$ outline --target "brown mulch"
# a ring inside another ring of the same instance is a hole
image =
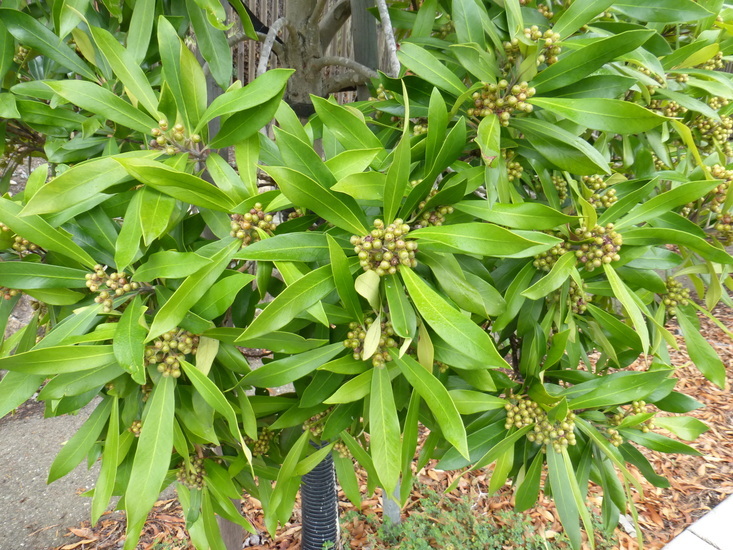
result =
[[[721,389],[708,382],[690,362],[684,343],[673,323],[669,328],[680,343],[680,350],[670,353],[680,381],[675,389],[692,396],[706,406],[687,414],[705,422],[711,428],[690,445],[701,452],[703,456],[671,455],[643,450],[656,472],[668,478],[672,487],[665,489],[654,488],[631,466],[631,471],[644,485],[644,495],[633,494],[646,549],[658,550],[718,503],[733,493],[733,400],[730,392],[733,379],[733,340],[706,318],[701,316],[701,331],[719,354],[727,368],[726,388]],[[190,550],[181,509],[176,500],[158,501],[149,519],[137,550],[150,550],[158,540],[169,543],[167,550]],[[124,532],[124,515],[121,511],[104,514],[97,526],[91,528],[87,522],[69,531],[70,542],[53,550],[110,550],[119,548],[118,543]],[[464,475],[451,499],[470,498],[477,516],[484,517],[498,510],[510,510],[513,506],[512,488],[506,486],[492,496],[487,494],[491,469]],[[243,500],[243,513],[257,529],[259,535],[246,538],[245,545],[253,550],[283,550],[300,548],[300,521],[298,505],[290,522],[281,527],[273,541],[266,533],[259,503],[256,499]],[[525,513],[539,532],[551,539],[562,530],[555,508],[549,499],[541,496],[539,504]],[[403,513],[408,514],[419,501],[424,486],[442,492],[453,480],[456,474],[440,471],[430,465],[417,475],[419,483]],[[356,517],[342,527],[349,533],[350,549],[367,549],[370,535],[374,530],[373,524]],[[619,527],[616,532],[619,550],[638,549],[635,535]],[[380,501],[375,495],[363,500],[361,512],[366,515],[375,514],[381,520],[382,511]],[[719,306],[714,313],[724,326],[733,329],[733,311]],[[601,495],[599,487],[591,487],[587,501],[593,507],[600,507]],[[340,493],[340,507],[343,513],[356,508]],[[367,488],[362,472],[362,495]]]

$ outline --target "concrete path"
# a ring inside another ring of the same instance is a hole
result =
[[[718,504],[715,508],[689,527],[671,542],[665,546],[663,550],[733,550],[733,496],[729,496],[726,500]]]
[[[88,471],[84,462],[68,475],[47,486],[46,481],[49,469],[62,444],[71,437],[88,417],[92,409],[88,407],[75,416],[70,415],[52,418],[43,418],[43,403],[30,402],[20,408],[18,414],[0,419],[0,550],[43,550],[69,542],[69,538],[62,538],[69,526],[76,526],[81,521],[90,519],[90,498],[77,496],[92,487],[98,473],[98,464]]]

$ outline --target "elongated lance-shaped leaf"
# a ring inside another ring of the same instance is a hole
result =
[[[632,297],[631,292],[612,267],[604,263],[603,267],[614,294],[624,307],[641,341],[642,347],[642,353],[649,349],[649,332],[641,310]]]
[[[99,477],[95,487],[91,510],[92,523],[95,524],[107,508],[113,493],[118,464],[119,450],[119,401],[118,397],[112,397],[111,409],[106,437],[104,443],[104,447]]]
[[[243,384],[261,387],[278,387],[294,381],[308,374],[332,359],[345,348],[341,342],[318,348],[271,362],[253,371],[244,377]]]
[[[88,267],[92,267],[96,263],[92,257],[70,238],[59,230],[52,227],[49,223],[39,216],[21,216],[21,206],[13,201],[0,197],[0,220],[13,231],[46,250],[56,252]]]
[[[547,275],[522,292],[523,295],[532,300],[536,300],[548,295],[562,285],[569,277],[577,262],[574,251],[568,251],[559,258]]]
[[[141,65],[146,56],[152,35],[152,31],[155,20],[155,12],[156,0],[135,0],[127,36],[127,46],[132,63],[136,65]]]
[[[394,219],[399,209],[409,182],[410,166],[411,159],[410,150],[410,139],[409,135],[403,135],[393,154],[393,161],[387,172],[384,190],[384,216],[386,223],[391,223]]]
[[[396,334],[404,338],[410,338],[414,335],[417,324],[417,320],[415,312],[406,295],[401,282],[395,273],[387,276],[384,281],[385,294],[390,312],[390,319]]]
[[[61,449],[50,468],[47,483],[50,483],[68,474],[83,460],[97,440],[107,422],[112,407],[113,397],[107,396],[96,408],[82,426]]]
[[[148,340],[176,327],[189,311],[215,282],[227,267],[235,251],[241,246],[241,241],[234,239],[226,239],[219,243],[220,249],[211,256],[211,263],[206,265],[191,275],[180,285],[169,299],[158,311],[151,325],[148,335]]]
[[[11,34],[22,44],[38,51],[62,66],[91,80],[96,80],[96,75],[66,43],[31,15],[12,8],[0,8],[0,20]]]
[[[677,318],[684,338],[686,343],[689,355],[695,365],[706,378],[722,389],[725,385],[726,369],[720,357],[700,332],[698,323],[695,312],[689,307],[682,306],[677,308],[678,313]]]
[[[152,508],[159,495],[170,464],[173,445],[173,427],[175,408],[175,379],[168,377],[161,377],[154,389],[148,402],[127,488],[127,495],[134,495],[134,498],[126,499],[127,525],[124,550],[131,550],[135,549],[148,513]]]
[[[161,154],[157,151],[136,151],[104,158],[95,159],[73,166],[41,187],[30,199],[21,212],[22,216],[59,212],[76,205],[89,197],[100,193],[109,187],[127,180],[131,179],[127,172],[115,159],[136,158],[155,158]]]
[[[575,0],[567,9],[563,11],[559,18],[553,27],[553,31],[559,34],[563,39],[571,35],[576,31],[591,21],[599,14],[605,11],[615,1],[611,0]]]
[[[381,484],[387,495],[392,495],[398,482],[401,468],[401,431],[392,389],[391,380],[387,369],[383,367],[372,369],[372,374],[369,415],[370,453]]]
[[[46,85],[50,87],[53,91],[65,99],[85,110],[92,112],[123,126],[147,134],[156,126],[156,121],[146,114],[139,110],[110,91],[94,83],[78,80],[66,80],[64,81],[46,81]]]
[[[457,97],[461,95],[467,88],[460,79],[449,68],[444,65],[431,53],[427,50],[415,44],[409,43],[402,43],[398,55],[401,63],[406,67],[424,79],[431,84]]]
[[[330,259],[335,285],[341,301],[356,321],[363,325],[363,314],[358,295],[355,289],[354,281],[349,264],[348,260],[343,250],[338,244],[332,236],[327,234],[327,241]]]
[[[58,374],[84,371],[112,364],[116,361],[111,345],[81,345],[77,346],[59,346],[32,350],[14,355],[0,358],[0,369],[21,372],[28,374],[51,376]]]
[[[438,335],[451,345],[470,356],[484,362],[487,367],[507,367],[508,365],[498,352],[493,341],[488,333],[475,324],[467,317],[452,307],[434,290],[410,269],[402,269],[401,274],[411,298],[421,316]]]
[[[264,335],[277,330],[289,323],[292,319],[318,302],[335,289],[335,285],[330,264],[309,272],[282,291],[273,301],[268,304],[236,341],[238,342]]]
[[[294,204],[302,206],[312,211],[337,226],[356,235],[363,235],[367,233],[365,217],[361,209],[353,198],[344,194],[325,189],[310,177],[298,171],[285,167],[270,166],[262,169],[275,180],[285,196]]]
[[[116,159],[130,175],[141,182],[151,186],[160,191],[184,202],[217,211],[226,212],[232,212],[237,205],[227,194],[200,178],[155,161],[140,159],[122,159],[118,157]]]
[[[457,408],[450,395],[443,384],[431,373],[410,356],[405,355],[400,358],[398,353],[394,350],[390,350],[391,355],[405,377],[408,381],[419,393],[432,412],[446,440],[454,446],[465,458],[469,459],[469,452],[466,439],[466,431]]]
[[[5,261],[0,264],[0,286],[22,290],[68,288],[84,288],[86,283],[85,276],[87,271],[68,267],[45,264],[34,262]]]
[[[339,105],[317,96],[311,96],[312,102],[318,116],[324,124],[335,135],[337,140],[347,149],[365,149],[376,148],[383,149],[383,145],[377,136],[370,130],[361,114],[345,106]],[[377,156],[377,161],[381,161],[385,153],[383,152]]]
[[[120,366],[130,374],[135,382],[141,385],[145,384],[146,380],[144,357],[147,329],[145,325],[144,315],[147,308],[142,302],[140,295],[136,295],[132,302],[126,308],[119,320],[113,343],[113,351]]]
[[[465,200],[454,204],[455,209],[472,215],[483,220],[511,228],[517,229],[538,231],[552,229],[563,224],[571,223],[577,218],[563,213],[544,204],[527,202],[514,204],[505,204],[497,203],[492,205],[484,200]]]

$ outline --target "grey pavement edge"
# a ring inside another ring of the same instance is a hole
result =
[[[663,550],[733,550],[733,496],[729,496],[704,516],[690,526],[677,537],[665,546]]]

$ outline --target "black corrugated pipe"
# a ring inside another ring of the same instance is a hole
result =
[[[303,476],[301,483],[302,531],[302,550],[322,550],[324,543],[331,542],[334,548],[339,548],[339,524],[336,479],[332,455],[329,453],[324,460],[320,463],[310,472]]]

